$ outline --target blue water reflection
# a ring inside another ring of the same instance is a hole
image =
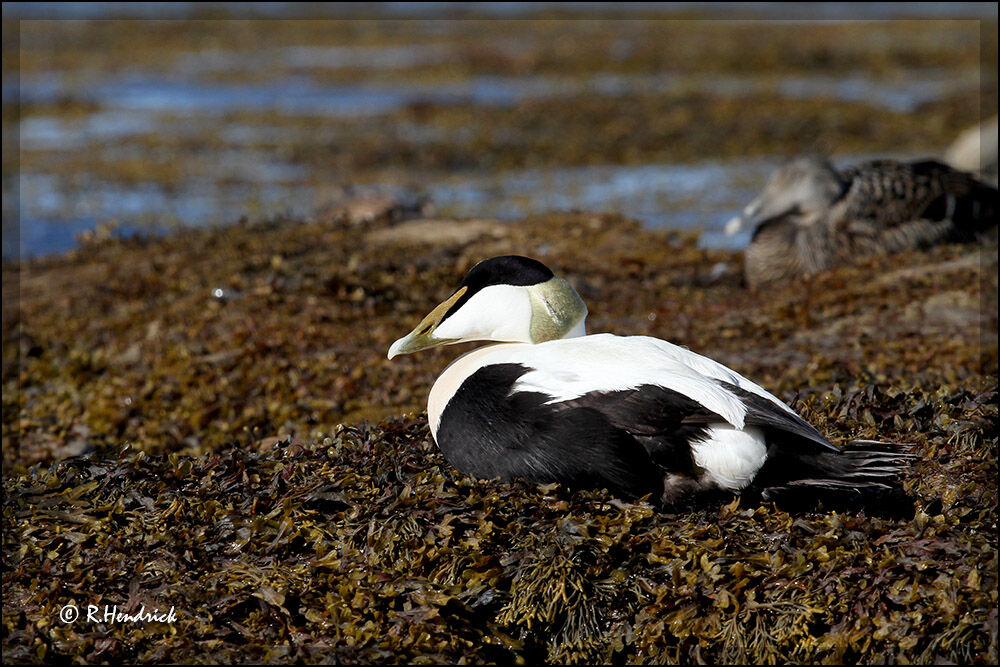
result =
[[[770,92],[788,98],[822,97],[841,101],[860,102],[899,112],[912,112],[922,104],[960,93],[973,93],[979,85],[978,72],[914,71],[890,81],[864,75],[792,77],[776,80],[763,77],[700,77],[666,73],[651,75],[623,75],[603,72],[584,79],[543,76],[512,77],[480,76],[461,81],[369,83],[320,83],[306,75],[285,76],[271,81],[224,84],[162,74],[133,74],[109,80],[68,82],[54,73],[34,74],[21,80],[19,92],[21,104],[50,104],[66,100],[132,111],[225,113],[239,111],[272,112],[342,117],[383,115],[420,102],[442,105],[468,104],[487,107],[509,106],[532,100],[589,95],[616,97],[632,95],[697,92],[738,97]],[[5,84],[4,99],[13,101],[15,89]]]

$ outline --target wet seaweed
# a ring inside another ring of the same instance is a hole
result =
[[[768,294],[749,293],[734,272],[714,279],[705,267],[739,261],[738,254],[697,248],[693,236],[645,231],[616,215],[561,214],[490,226],[441,242],[430,227],[387,219],[365,223],[276,220],[149,240],[98,239],[67,255],[4,266],[4,282],[20,278],[20,311],[4,321],[4,657],[11,662],[153,661],[614,663],[711,662],[996,662],[997,390],[994,311],[977,303],[995,288],[995,249],[946,246],[862,262]],[[730,497],[666,513],[607,493],[469,479],[448,466],[430,438],[422,410],[428,386],[458,347],[385,363],[387,345],[481,257],[515,251],[540,256],[578,286],[591,308],[591,330],[657,335],[708,353],[771,388],[835,441],[867,437],[913,443],[919,457],[902,478],[913,511],[899,515],[823,506],[801,510]],[[66,604],[176,610],[172,623],[62,622],[57,613]]]

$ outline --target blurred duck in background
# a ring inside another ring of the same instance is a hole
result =
[[[997,223],[997,189],[945,164],[931,160],[907,163],[885,160],[868,162],[838,171],[824,158],[803,156],[790,162],[771,175],[761,195],[746,206],[741,214],[727,223],[726,232],[731,235],[743,229],[754,229],[744,260],[745,278],[751,287],[797,276],[814,274],[861,256],[894,252],[946,242],[973,241]]]

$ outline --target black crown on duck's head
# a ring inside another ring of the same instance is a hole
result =
[[[462,282],[462,286],[468,286],[470,292],[491,285],[502,285],[525,286],[542,283],[552,278],[554,274],[550,269],[540,262],[534,259],[517,255],[505,255],[482,260],[471,269]]]

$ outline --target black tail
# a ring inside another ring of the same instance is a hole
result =
[[[891,184],[893,189],[908,186],[914,189],[909,199],[915,207],[902,216],[912,223],[922,220],[927,229],[910,233],[927,237],[919,240],[931,245],[941,240],[966,242],[976,240],[976,236],[996,225],[998,212],[998,188],[979,180],[972,174],[957,170],[936,160],[924,160],[903,165],[878,163],[878,172],[885,176],[895,175],[896,181]],[[934,233],[938,228],[932,224],[946,222],[952,223],[944,237],[934,238]]]
[[[950,220],[954,226],[951,240],[960,241],[972,241],[979,234],[997,225],[998,218],[998,191],[996,187],[976,179],[973,175],[952,169],[939,163],[929,161],[912,165],[914,170],[937,181],[941,192],[920,215],[921,218],[932,221]]]
[[[904,469],[917,457],[911,444],[881,442],[868,440],[856,440],[848,443],[837,452],[823,452],[789,457],[780,469],[762,470],[755,483],[762,499],[775,501],[782,505],[801,508],[822,505],[828,508],[850,508],[883,505],[880,509],[896,514],[900,512],[900,501],[905,498],[899,478]],[[912,503],[902,502],[912,509]]]
[[[959,240],[969,240],[976,235],[988,230],[997,225],[998,219],[998,190],[993,186],[974,180],[967,195],[954,200],[954,212],[952,217]]]

